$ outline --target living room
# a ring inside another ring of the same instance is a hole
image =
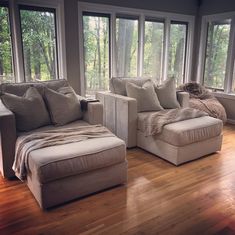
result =
[[[235,234],[235,159],[235,80],[234,75],[235,63],[235,2],[228,0],[121,0],[0,0],[0,136],[1,140],[0,163],[0,234]]]

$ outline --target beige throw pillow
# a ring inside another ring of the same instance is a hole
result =
[[[161,105],[164,109],[170,109],[179,108],[180,106],[180,105],[177,100],[176,90],[175,79],[171,78],[166,80],[165,80],[162,85],[155,86],[155,90]]]
[[[16,127],[18,131],[28,131],[50,124],[50,118],[43,99],[39,92],[38,92],[36,88],[32,87],[29,87],[23,97],[17,96],[13,94],[7,93],[3,94],[1,97],[3,104],[10,110],[15,114],[16,123]]]
[[[163,109],[160,104],[158,98],[154,89],[154,86],[152,82],[151,81],[147,81],[142,87],[136,85],[132,83],[127,83],[126,86],[127,93],[128,97],[135,98],[137,101],[137,108],[138,112],[151,111],[158,111]]]
[[[70,87],[62,87],[55,91],[48,88],[45,88],[45,99],[50,113],[51,119],[53,124],[58,126],[63,125],[82,118],[82,113],[80,105],[80,102],[77,97],[74,90]]]

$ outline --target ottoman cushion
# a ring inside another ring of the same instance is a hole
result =
[[[44,183],[73,175],[76,175],[93,170],[109,166],[120,163],[125,161],[126,151],[125,143],[117,137],[109,137],[105,138],[101,138],[91,139],[84,141],[68,144],[44,148],[32,151],[29,157],[29,168],[31,173],[37,178],[40,183]]]
[[[162,131],[156,138],[175,146],[182,146],[209,139],[220,135],[222,131],[223,125],[222,121],[208,116],[203,116],[205,117],[201,117],[182,121],[170,124],[164,126]],[[138,113],[138,129],[143,132],[144,120],[145,115],[150,115],[146,112],[144,113]]]

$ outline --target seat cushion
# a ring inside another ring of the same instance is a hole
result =
[[[218,136],[222,133],[223,124],[221,120],[206,116],[202,117],[186,120],[174,123],[169,124],[164,126],[162,132],[155,137],[159,139],[175,146],[183,146],[208,139]],[[150,112],[138,113],[138,130],[144,132],[144,121],[145,115],[149,115]]]
[[[40,183],[45,183],[66,177],[83,173],[117,164],[125,161],[126,157],[126,150],[125,143],[117,137],[107,137],[105,138],[101,138],[89,139],[84,141],[73,143],[56,146],[48,147],[32,151],[30,154],[28,163],[30,172],[33,176],[37,178]],[[86,125],[85,121],[79,121],[69,125],[71,127],[75,125]],[[52,127],[47,127],[50,129]]]

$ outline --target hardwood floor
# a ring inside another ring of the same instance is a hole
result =
[[[64,205],[47,211],[41,211],[26,185],[16,180],[8,181],[0,177],[0,235],[17,234],[67,234],[112,234],[167,234],[171,235],[180,234],[190,235],[195,234],[235,234],[235,126],[224,127],[224,138],[222,151],[196,161],[177,167],[140,149],[133,149],[128,151],[129,168],[128,173],[129,177],[127,186],[120,186]]]

